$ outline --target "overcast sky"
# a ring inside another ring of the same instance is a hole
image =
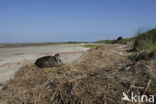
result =
[[[13,43],[22,42],[40,42],[73,41],[94,41],[104,39],[114,39],[120,36],[127,37],[134,36],[138,29],[143,29],[148,30],[146,29],[156,28],[156,0],[0,0],[0,43],[15,42]]]

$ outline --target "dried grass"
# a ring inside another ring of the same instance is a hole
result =
[[[30,64],[23,67],[17,72],[14,78],[7,82],[0,92],[0,103],[3,104],[128,104],[125,102],[121,102],[122,94],[123,91],[127,93],[134,91],[135,93],[140,92],[144,92],[144,90],[146,94],[156,94],[156,79],[155,75],[156,71],[155,69],[156,65],[156,61],[140,61],[136,63],[133,63],[129,61],[126,53],[115,46],[111,46],[101,46],[90,50],[84,54],[82,58],[81,58],[72,65],[64,65],[60,67],[56,67],[48,68],[41,69],[35,66]],[[149,86],[148,84],[150,79],[151,81]]]

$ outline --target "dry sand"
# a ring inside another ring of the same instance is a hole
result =
[[[21,67],[25,64],[32,63],[38,58],[47,55],[53,55],[57,53],[60,53],[61,55],[62,61],[67,64],[72,62],[76,60],[82,55],[84,51],[88,50],[90,48],[86,48],[80,47],[80,44],[61,44],[57,45],[52,45],[38,46],[20,47],[1,48],[0,49],[0,84],[2,84],[6,82],[8,80],[13,77],[15,72]]]

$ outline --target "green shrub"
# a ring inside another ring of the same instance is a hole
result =
[[[156,48],[156,29],[153,29],[144,33],[140,34],[137,35],[135,40],[134,43],[134,50],[138,51],[141,50],[152,50]]]
[[[121,36],[117,38],[117,41],[119,41],[123,39]]]
[[[119,37],[115,40],[114,39],[113,44],[128,44],[126,43],[130,42],[134,41],[134,37],[132,38],[122,38],[121,36]]]

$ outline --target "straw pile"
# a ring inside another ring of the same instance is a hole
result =
[[[156,64],[155,60],[146,61],[142,60],[135,63],[131,62],[127,57],[127,53],[122,50],[118,50],[119,48],[112,46],[99,46],[88,51],[76,62],[72,65],[64,65],[60,67],[56,67],[41,69],[33,65],[27,65],[21,68],[16,74],[14,78],[7,82],[0,92],[0,103],[3,104],[127,104],[127,102],[121,101],[122,96],[122,92],[128,93],[132,91],[136,93],[139,92],[147,94],[156,94],[156,69],[155,71]],[[120,52],[123,54],[116,54]]]
[[[130,61],[127,57],[128,54],[126,53],[120,45],[112,45],[108,44],[110,45],[105,45],[96,47],[89,50],[85,53],[84,54],[82,57],[75,62],[74,63],[75,66],[81,66],[81,69],[82,67],[85,71],[88,70],[93,70],[98,68],[102,68],[109,65],[109,66],[120,65],[120,66],[126,64],[130,62]]]

